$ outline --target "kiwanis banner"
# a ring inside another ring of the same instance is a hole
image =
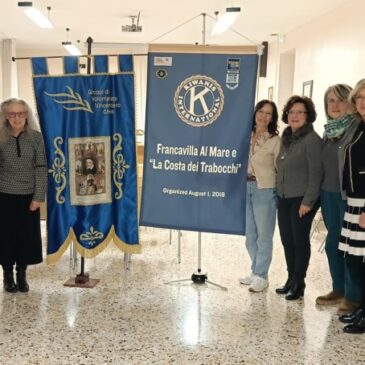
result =
[[[132,70],[128,70],[114,74],[107,74],[107,59],[96,58],[95,64],[100,73],[89,75],[77,75],[79,61],[72,58],[65,58],[64,62],[66,75],[60,76],[49,76],[47,70],[47,60],[43,58],[32,58],[34,88],[41,127],[45,142],[49,173],[47,203],[48,263],[55,263],[66,249],[70,241],[74,242],[79,253],[85,257],[94,257],[112,241],[122,250],[129,253],[137,253],[141,250],[138,241],[136,167],[135,147],[134,76]]]
[[[247,160],[253,113],[258,59],[257,55],[239,55],[160,53],[149,53],[148,66],[148,81],[146,137],[141,217],[141,225],[190,230],[235,234],[245,234],[245,205]]]

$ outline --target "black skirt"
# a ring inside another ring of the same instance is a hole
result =
[[[0,193],[0,265],[12,265],[15,263],[22,265],[30,265],[42,262],[42,246],[40,224],[40,208],[35,211],[30,211],[29,208],[33,195],[22,195]]]

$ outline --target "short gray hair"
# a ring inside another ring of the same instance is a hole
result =
[[[22,105],[25,109],[27,113],[27,117],[26,121],[25,130],[26,132],[30,132],[34,130],[39,130],[39,126],[32,110],[28,103],[24,99],[14,98],[10,98],[3,101],[0,106],[0,140],[7,140],[11,135],[11,128],[9,123],[7,119],[7,113],[8,107],[12,104],[18,104]]]
[[[352,90],[352,89],[349,85],[345,84],[336,84],[331,86],[329,86],[324,95],[324,99],[325,113],[327,118],[330,119],[332,118],[328,115],[328,105],[327,101],[329,93],[332,92],[342,101],[348,101],[349,103],[349,96]]]

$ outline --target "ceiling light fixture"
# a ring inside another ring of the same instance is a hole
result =
[[[211,34],[214,35],[221,34],[225,32],[233,24],[237,17],[239,12],[241,11],[241,7],[227,7],[225,13],[218,17]],[[219,12],[215,12],[216,16],[218,16]]]
[[[47,7],[48,13],[48,17],[45,16],[41,11],[34,7],[33,6],[33,2],[29,1],[21,1],[19,2],[18,3],[18,7],[22,8],[22,9],[27,16],[36,24],[40,27],[43,28],[53,28],[53,24],[51,22],[49,18],[49,13],[51,9],[51,7]]]
[[[74,45],[71,41],[65,41],[67,42],[62,42],[63,47],[68,51],[71,55],[78,56],[82,55],[82,53],[79,49],[79,48]]]
[[[67,41],[63,42],[62,41],[62,46],[66,49],[68,53],[74,56],[78,56],[82,55],[82,53],[78,47],[74,45],[71,41],[67,40]],[[70,29],[68,28],[66,28],[67,34],[67,39],[68,39],[68,33]]]
[[[237,17],[239,12],[241,12],[241,8],[236,6],[233,7],[227,8],[226,7],[226,12],[219,17],[217,19],[216,23],[215,23],[212,31],[212,35],[221,34],[223,33],[233,24]],[[218,16],[219,12],[217,10],[214,15]]]

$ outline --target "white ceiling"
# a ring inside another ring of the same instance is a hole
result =
[[[326,13],[351,0],[225,0],[135,0],[131,1],[115,0],[39,0],[32,2],[47,13],[46,7],[51,6],[50,18],[55,25],[54,29],[46,30],[40,29],[29,20],[17,5],[18,1],[14,0],[0,0],[0,38],[15,38],[19,48],[56,48],[61,47],[61,42],[67,40],[75,42],[79,40],[84,43],[89,35],[97,42],[140,43],[149,43],[167,32],[191,19],[196,18],[172,32],[158,39],[155,43],[202,43],[202,31],[203,17],[198,14],[205,13],[214,16],[215,10],[222,11],[228,6],[241,6],[241,12],[233,28],[243,35],[256,43],[260,43],[265,40],[270,41],[270,34],[275,33],[285,34],[317,17]],[[206,24],[207,35],[206,44],[226,44],[249,45],[249,41],[233,32],[228,32],[223,35],[214,37],[209,34],[215,22],[208,17]],[[125,33],[121,32],[121,25],[130,24],[129,15],[135,15],[141,11],[140,25],[144,26],[142,33]],[[68,38],[66,28],[70,28]]]

